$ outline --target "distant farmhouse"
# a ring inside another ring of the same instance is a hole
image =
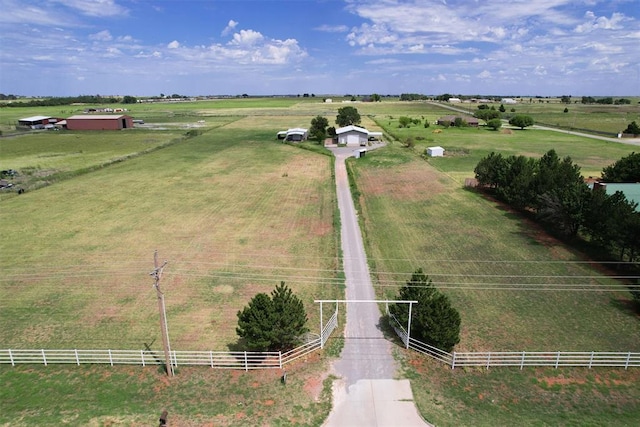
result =
[[[457,118],[461,119],[466,122],[468,126],[475,127],[479,127],[479,120],[476,118],[468,116],[450,115],[441,117],[437,121],[437,125],[448,126],[454,126]]]
[[[60,124],[68,130],[119,130],[133,127],[134,126],[132,117],[127,115],[75,115],[68,118]]]
[[[517,104],[517,101],[515,99],[511,98],[502,98],[501,101],[502,104]]]

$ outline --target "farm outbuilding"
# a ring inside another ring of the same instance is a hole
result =
[[[48,116],[34,116],[32,117],[23,118],[18,120],[18,125],[21,126],[30,127],[33,129],[42,129],[46,126],[52,125],[60,119]]]
[[[603,190],[606,194],[611,195],[615,194],[617,192],[621,192],[629,202],[638,203],[638,208],[637,206],[636,211],[640,212],[640,183],[611,183],[597,182],[592,186],[594,190]]]
[[[366,146],[369,136],[369,132],[364,128],[353,125],[346,126],[336,129],[336,134],[338,138],[338,144],[349,146]]]
[[[308,137],[308,130],[304,128],[292,128],[285,131],[279,131],[277,134],[277,138],[287,141],[298,142],[306,140]]]
[[[69,130],[119,130],[129,128],[133,128],[133,118],[127,115],[75,115],[66,119],[66,128]]]
[[[433,147],[428,147],[427,150],[427,155],[430,157],[443,157],[445,149],[439,146],[435,146]]]

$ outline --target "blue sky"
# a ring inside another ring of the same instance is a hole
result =
[[[0,0],[0,92],[6,94],[56,96],[87,94],[149,96],[163,94],[199,95],[342,94],[398,94],[402,93],[511,95],[640,96],[640,0],[258,0],[210,1],[84,0]]]

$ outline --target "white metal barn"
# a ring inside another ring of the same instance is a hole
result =
[[[338,137],[338,144],[342,145],[343,144],[347,146],[365,146],[367,143],[369,135],[369,132],[364,128],[352,125],[343,127],[337,129],[336,133]]]
[[[431,157],[443,157],[445,149],[439,146],[435,146],[433,147],[428,147],[427,150],[427,155]]]

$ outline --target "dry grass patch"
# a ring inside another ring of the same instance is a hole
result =
[[[4,282],[0,282],[0,296],[8,309],[0,312],[3,327],[0,340],[15,348],[35,345],[32,336],[42,337],[37,346],[83,348],[141,348],[145,342],[159,346],[156,296],[149,273],[153,267],[153,251],[157,248],[161,260],[168,260],[161,285],[165,294],[171,339],[174,349],[225,350],[235,339],[236,314],[257,292],[269,292],[283,279],[304,301],[313,326],[318,315],[313,299],[322,292],[324,297],[337,296],[338,287],[321,288],[315,281],[298,282],[298,278],[308,276],[331,277],[335,258],[332,219],[334,204],[329,158],[264,139],[265,134],[219,130],[184,143],[4,202],[0,215],[3,222],[0,265],[6,273]]]
[[[399,200],[406,201],[415,201],[426,200],[447,191],[447,186],[441,182],[442,176],[434,168],[427,163],[422,161],[415,161],[404,166],[400,169],[367,169],[358,185],[368,195],[374,196],[388,195]]]

